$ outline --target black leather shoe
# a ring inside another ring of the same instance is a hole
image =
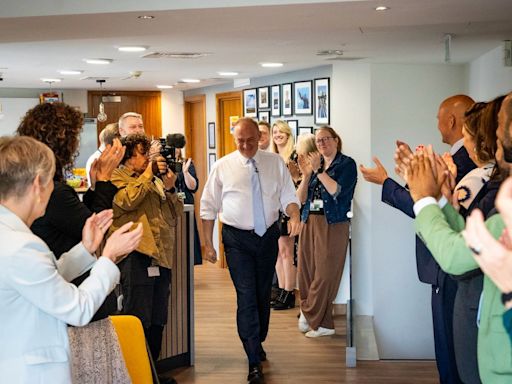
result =
[[[249,368],[249,373],[247,378],[248,382],[248,384],[262,384],[266,381],[264,381],[264,376],[262,370],[262,368],[260,364],[253,366]]]
[[[283,290],[284,294],[280,296],[279,300],[273,307],[274,310],[283,310],[290,309],[295,307],[295,295],[293,291],[289,291]]]
[[[282,300],[281,299],[285,292],[285,290],[283,289],[278,288],[279,292],[275,295],[273,299],[271,297],[270,305],[272,308],[278,303]]]

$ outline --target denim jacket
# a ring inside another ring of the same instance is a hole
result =
[[[357,180],[357,170],[355,161],[351,158],[339,152],[338,152],[335,158],[325,172],[334,180],[338,183],[338,187],[334,195],[331,195],[319,181],[316,172],[312,175],[308,185],[308,192],[307,199],[303,207],[301,218],[302,222],[307,222],[310,211],[310,203],[313,196],[313,192],[317,184],[320,183],[324,211],[326,218],[328,224],[338,223],[348,221],[347,214],[351,207],[351,201],[353,197],[355,187]]]

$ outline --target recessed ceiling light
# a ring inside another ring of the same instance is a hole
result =
[[[147,50],[147,47],[143,46],[120,46],[122,47],[118,47],[118,50],[122,52],[142,52]]]
[[[390,7],[384,6],[379,6],[374,9],[377,11],[386,11],[390,9]]]
[[[198,83],[201,81],[198,79],[185,78],[185,79],[180,80],[186,83]]]
[[[174,87],[171,85],[157,85],[156,87],[160,89],[170,89]]]
[[[61,82],[63,80],[59,78],[41,78],[41,81],[49,83],[57,82]]]
[[[83,71],[79,70],[59,70],[61,71],[57,71],[62,75],[78,75],[83,73]]]
[[[97,58],[95,59],[84,59],[85,62],[89,64],[93,64],[102,65],[110,64],[113,60],[111,59]]]
[[[151,20],[155,18],[155,16],[149,15],[140,15],[139,14],[138,19],[149,20]]]
[[[231,72],[227,71],[229,72],[218,72],[218,75],[223,76],[236,76],[240,73],[236,72]]]
[[[285,64],[281,63],[275,62],[264,62],[266,63],[261,63],[261,66],[263,67],[272,68],[281,67]]]

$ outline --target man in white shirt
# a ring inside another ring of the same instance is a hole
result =
[[[258,142],[261,136],[256,122],[249,118],[242,118],[236,123],[233,134],[238,150],[225,156],[215,163],[205,186],[201,200],[200,215],[202,219],[205,238],[205,258],[213,263],[217,260],[216,252],[213,246],[213,227],[218,213],[223,224],[222,235],[226,258],[233,283],[237,292],[237,322],[238,332],[249,361],[248,383],[263,383],[263,375],[260,362],[267,359],[261,343],[266,339],[270,315],[270,302],[271,286],[278,250],[278,240],[280,233],[277,223],[280,209],[289,216],[289,236],[297,236],[300,228],[299,204],[290,174],[281,158],[276,154],[258,150]]]

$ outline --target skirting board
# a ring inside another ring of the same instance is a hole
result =
[[[355,332],[355,345],[357,349],[357,360],[379,360],[379,356],[378,352],[373,323],[373,316],[358,315],[354,317],[355,322],[354,326]]]

